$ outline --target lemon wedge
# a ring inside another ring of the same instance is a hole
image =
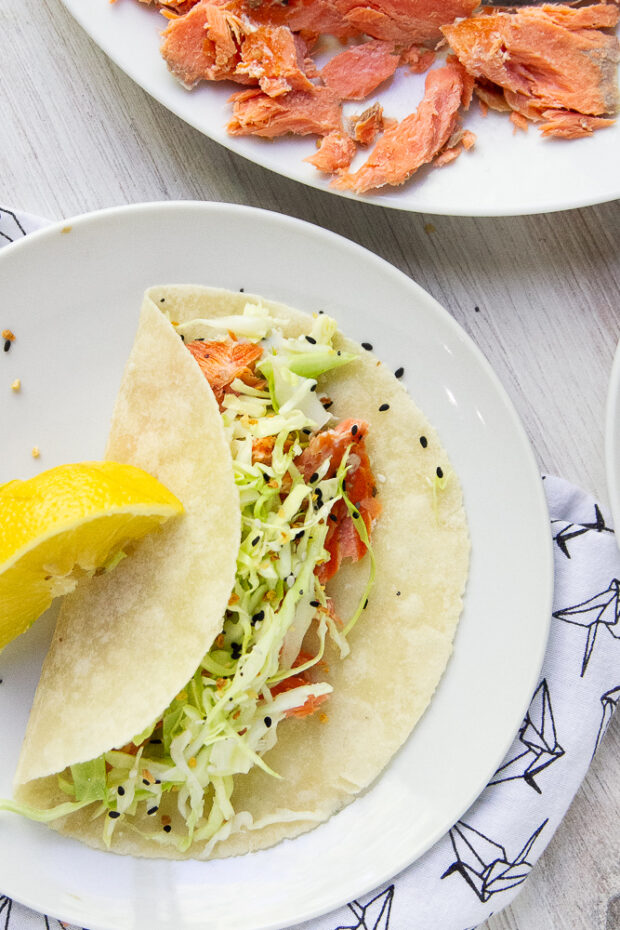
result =
[[[184,511],[181,502],[150,474],[136,467],[112,462],[85,462],[55,467],[25,481],[14,480],[0,486],[0,649],[25,630],[48,608],[55,597],[73,591],[81,577],[112,568],[124,557],[124,548],[131,542],[141,538],[171,517]]]

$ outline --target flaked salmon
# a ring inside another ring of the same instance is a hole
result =
[[[383,115],[383,108],[379,103],[375,103],[359,114],[353,115],[346,120],[347,128],[353,139],[359,144],[365,146],[372,144],[377,136],[385,127],[385,123]]]
[[[356,154],[357,148],[354,140],[344,130],[334,130],[321,139],[317,152],[303,159],[324,173],[334,174],[338,171],[348,168]]]
[[[334,0],[334,4],[345,20],[359,32],[377,38],[398,43],[402,45],[421,44],[437,41],[441,36],[441,27],[461,17],[469,16],[478,5],[478,0],[373,0],[369,3],[362,0]]]
[[[207,379],[220,406],[233,381],[239,379],[253,387],[264,387],[266,382],[255,373],[254,366],[263,353],[263,349],[258,345],[246,342],[202,341],[196,340],[185,345],[193,356]]]
[[[173,74],[189,88],[201,80],[231,80],[238,83],[257,85],[268,95],[275,96],[294,90],[308,90],[313,86],[305,71],[306,45],[300,37],[294,35],[287,26],[256,23],[244,13],[241,4],[235,0],[201,0],[184,15],[172,19],[163,33],[161,53]]]
[[[488,106],[500,108],[495,88],[499,88],[507,106],[529,120],[546,121],[545,134],[572,137],[569,127],[573,127],[575,135],[587,133],[602,125],[585,120],[579,133],[578,116],[601,117],[615,112],[618,108],[617,71],[619,48],[617,37],[603,31],[617,25],[620,15],[619,7],[609,4],[597,4],[582,8],[545,4],[538,7],[527,7],[514,12],[482,13],[441,28],[452,50],[469,73],[491,85],[477,91]],[[557,111],[552,119],[543,115],[550,110]],[[564,111],[574,115],[559,118],[558,111]]]
[[[400,63],[400,56],[393,43],[379,40],[371,40],[354,46],[334,56],[319,73],[324,83],[337,93],[341,100],[361,100],[368,96],[393,75]]]
[[[430,71],[426,80],[424,97],[416,111],[386,131],[377,143],[367,161],[354,173],[345,173],[331,182],[336,189],[351,190],[361,193],[388,185],[396,186],[404,183],[423,165],[430,163],[442,152],[458,127],[459,111],[464,101],[470,97],[471,92],[469,79],[462,66],[453,61],[441,68]]]
[[[326,430],[313,436],[308,446],[295,461],[296,465],[307,481],[328,457],[331,461],[326,477],[335,475],[345,453],[349,451],[347,462],[348,468],[345,481],[346,494],[361,516],[354,518],[350,516],[344,500],[338,500],[332,509],[325,546],[331,558],[318,567],[317,575],[323,585],[336,573],[343,559],[349,558],[356,562],[366,553],[366,547],[355,527],[355,519],[362,519],[369,535],[373,524],[382,511],[376,496],[376,487],[364,441],[369,429],[368,423],[362,420],[346,419],[333,429]]]
[[[230,99],[233,103],[233,117],[226,128],[232,136],[255,135],[267,138],[272,138],[291,133],[300,135],[313,134],[324,136],[341,127],[341,107],[339,97],[329,87],[313,87],[312,91],[294,91],[273,99],[256,87],[233,94]]]

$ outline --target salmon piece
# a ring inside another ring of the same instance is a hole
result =
[[[265,381],[254,373],[254,366],[263,353],[263,349],[258,345],[246,342],[200,341],[196,340],[186,344],[186,347],[194,357],[209,383],[221,410],[224,397],[230,388],[231,382],[237,378],[254,387],[265,386]]]
[[[545,121],[539,128],[543,136],[570,139],[578,138],[591,135],[594,130],[608,127],[616,121],[608,118],[589,116],[565,110],[550,110],[544,110],[542,116]]]
[[[478,5],[478,0],[366,0],[334,0],[334,5],[348,23],[358,31],[372,37],[398,43],[402,45],[421,44],[435,41],[441,38],[441,26],[454,22],[456,18],[469,16]]]
[[[320,72],[323,82],[335,91],[341,100],[361,100],[368,96],[382,83],[392,77],[400,62],[400,56],[395,50],[393,43],[376,40],[371,40],[359,45],[354,46],[334,56]]]
[[[356,145],[352,138],[342,130],[335,130],[322,138],[317,152],[304,160],[323,172],[332,174],[339,170],[348,168],[356,153]]]
[[[242,83],[257,82],[263,91],[270,96],[275,97],[293,90],[313,90],[313,85],[306,74],[304,62],[306,48],[305,43],[295,36],[287,26],[263,26],[246,36],[241,45],[240,61],[235,70],[233,79]]]
[[[162,54],[172,72],[185,86],[192,87],[200,80],[230,80],[244,84],[258,84],[267,95],[277,96],[293,89],[311,89],[312,85],[304,70],[305,43],[293,34],[287,26],[259,25],[243,13],[241,4],[232,0],[201,0],[185,15],[172,19],[163,34]]]
[[[455,54],[468,71],[477,78],[483,78],[504,89],[507,102],[515,109],[509,94],[519,95],[531,108],[531,113],[540,115],[544,109],[565,109],[598,117],[615,111],[618,105],[616,70],[618,59],[618,39],[600,30],[616,26],[620,13],[616,6],[601,4],[579,9],[546,4],[539,7],[527,7],[517,12],[501,12],[480,14],[451,25],[444,26],[442,30]],[[527,117],[523,104],[517,110]]]
[[[423,165],[432,162],[443,150],[458,126],[458,113],[463,101],[463,96],[469,93],[464,70],[459,64],[450,63],[443,67],[430,71],[426,79],[424,97],[416,111],[386,131],[376,145],[365,164],[355,173],[345,173],[331,183],[334,188],[345,190],[349,189],[361,193],[389,184],[394,186],[402,184]]]
[[[348,468],[345,481],[346,493],[361,515],[369,536],[374,522],[380,514],[382,505],[375,499],[376,487],[364,441],[370,425],[364,420],[348,419],[341,422],[336,428],[319,433],[312,437],[308,446],[295,461],[307,482],[328,456],[330,460],[327,478],[335,475],[347,449],[352,446],[347,460]],[[325,544],[330,557],[326,562],[318,566],[316,573],[321,584],[325,584],[337,571],[344,557],[357,561],[365,554],[366,548],[355,527],[355,521],[349,514],[345,502],[340,500],[332,507]]]
[[[514,128],[513,133],[516,134],[519,130],[527,132],[530,124],[527,118],[521,114],[516,111],[513,111],[510,116],[510,119],[513,124]]]
[[[291,133],[302,135],[310,134],[327,135],[334,130],[341,128],[341,108],[338,96],[328,87],[313,87],[313,91],[292,91],[276,98],[271,98],[259,89],[249,89],[232,95],[230,99],[233,103],[233,117],[226,128],[232,136],[255,135],[267,138],[272,138]]]
[[[470,131],[457,130],[453,135],[442,152],[438,155],[433,164],[434,167],[443,167],[455,161],[464,150],[469,150],[474,146],[476,139],[475,134]]]
[[[241,18],[232,11],[230,4],[209,0],[201,0],[184,15],[171,20],[162,34],[161,53],[170,70],[186,87],[191,88],[200,80],[221,80],[230,78],[239,60],[239,45],[247,27]]]
[[[379,103],[375,103],[358,115],[354,115],[347,120],[347,127],[354,140],[361,145],[367,146],[371,144],[379,133],[383,131],[384,127],[383,108]]]
[[[483,84],[483,85],[476,83],[475,88],[476,95],[486,108],[501,112],[510,112],[511,108],[507,102],[502,89],[491,85]]]
[[[424,73],[431,68],[435,61],[436,57],[436,52],[431,49],[426,49],[417,45],[413,45],[408,49],[404,51],[400,59],[408,65],[411,72],[416,74],[420,74]]]

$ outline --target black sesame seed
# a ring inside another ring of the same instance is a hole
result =
[[[396,593],[396,596],[400,596],[401,594],[400,590],[399,592],[398,590]]]
[[[305,530],[301,529],[303,530],[301,530],[295,534],[294,539],[295,540],[297,540],[303,537],[305,533]]]
[[[265,615],[264,609],[252,615],[251,624],[253,625],[263,620]]]
[[[257,545],[260,540],[260,536],[257,536],[252,540],[251,545],[253,546]]]
[[[300,597],[303,596],[304,592],[302,588],[299,592]]]
[[[161,744],[162,742],[162,740],[158,738],[154,738],[150,739],[150,741],[151,744]]]
[[[364,611],[367,608],[368,604],[368,599],[366,599],[364,604],[363,607]]]
[[[154,806],[147,810],[147,814],[150,815],[151,815],[155,814],[158,810],[159,809],[158,806]]]
[[[390,405],[387,403],[383,403],[385,404],[381,404],[378,409],[379,409],[380,412],[384,412],[384,411],[388,410]]]
[[[172,828],[170,824],[166,824],[163,828],[165,832],[169,833],[170,831],[171,833]]]
[[[428,446],[428,441],[426,437],[421,435],[419,440],[422,447],[425,448]]]
[[[148,779],[144,778],[143,780],[143,784],[150,787],[151,783]]]
[[[399,367],[394,373],[396,378],[402,378],[404,374],[404,369],[403,367]]]
[[[117,790],[119,795],[122,796],[124,796],[125,792],[124,786],[120,785]]]
[[[316,383],[312,385],[310,389],[313,392],[315,392],[317,388],[317,387]]]
[[[361,344],[364,349],[368,351],[372,351],[373,347],[371,343],[367,342],[362,342],[362,344]]]
[[[160,298],[160,302],[162,303],[165,302],[165,298],[161,297],[163,298]]]
[[[183,342],[185,341],[185,338],[183,334],[180,334],[180,337]]]
[[[336,515],[332,513],[329,514],[329,519],[333,521],[334,522],[338,522],[338,519]]]
[[[351,429],[351,431],[352,435],[356,435],[358,431],[358,425],[356,424],[354,424]]]
[[[234,642],[231,645],[231,654],[233,660],[236,660],[241,656],[242,650],[241,644]]]
[[[443,471],[441,467],[439,465],[436,470],[437,477],[441,479],[442,477],[443,479]]]
[[[241,287],[240,289],[239,287],[239,292],[243,293],[245,289],[243,288],[245,287]]]
[[[474,308],[474,311],[478,313],[479,311],[480,313],[480,309],[479,306],[476,305]]]
[[[319,601],[315,600],[311,600],[313,601],[310,601],[310,606],[315,607],[319,607],[320,605]]]
[[[341,356],[342,354],[341,350],[337,350],[337,356]]]
[[[121,816],[120,811],[111,810],[108,812],[108,816],[112,819],[115,819]]]
[[[10,350],[11,346],[11,340],[6,339],[4,343],[4,352],[8,352]]]
[[[318,311],[319,314],[324,314],[325,311],[321,309],[321,310]]]
[[[314,472],[310,477],[309,479],[310,483],[313,483],[317,481],[319,477],[319,476],[317,472]]]
[[[316,339],[311,336],[307,335],[305,337],[308,342],[313,345],[316,345]]]
[[[312,432],[311,429],[307,428],[303,428],[302,431],[305,435],[311,435]]]
[[[272,721],[271,717],[267,716],[264,719],[265,726],[268,728],[271,727],[272,723]]]
[[[357,519],[358,517],[359,519],[360,515],[358,511],[354,511],[352,514],[353,518]]]

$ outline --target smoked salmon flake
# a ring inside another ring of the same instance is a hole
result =
[[[618,25],[620,11],[616,5],[600,4],[580,8],[558,5],[544,4],[538,7],[527,7],[514,12],[485,12],[445,27],[442,31],[458,59],[471,75],[484,83],[476,92],[487,105],[495,109],[511,109],[527,120],[544,121],[543,134],[572,138],[587,134],[610,123],[610,119],[591,119],[608,116],[618,109],[617,67],[619,58],[619,45],[616,37],[603,31]],[[553,111],[553,117],[544,116],[547,111]]]
[[[258,345],[252,343],[196,340],[186,344],[186,348],[192,354],[208,381],[221,408],[224,397],[235,379],[239,379],[250,386],[260,388],[265,386],[266,382],[255,374],[254,367],[264,350]]]

